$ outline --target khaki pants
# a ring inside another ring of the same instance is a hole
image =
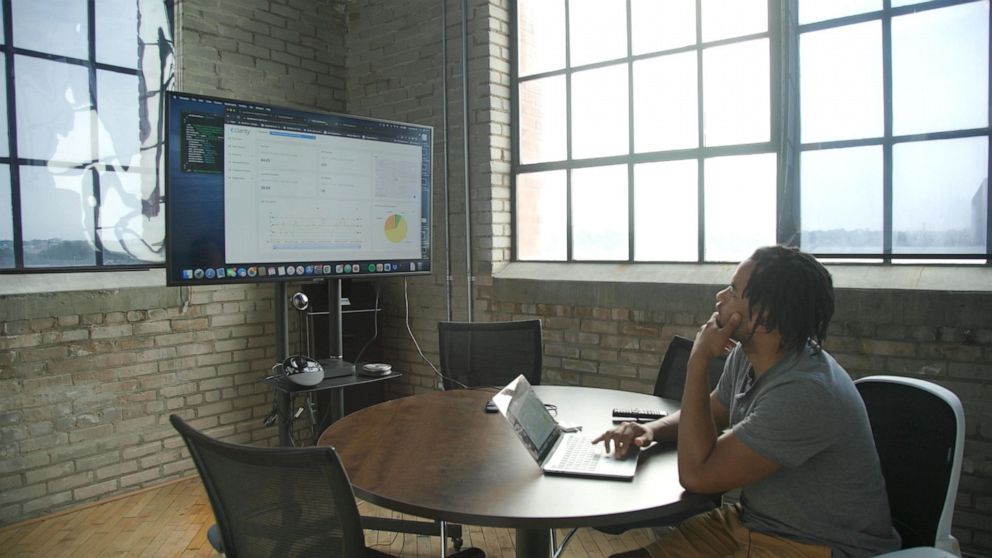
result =
[[[645,548],[652,558],[831,558],[831,549],[825,546],[800,543],[752,531],[743,526],[739,519],[739,508],[735,506],[725,506],[688,519],[675,529]]]

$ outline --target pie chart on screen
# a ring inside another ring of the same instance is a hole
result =
[[[386,236],[389,241],[396,243],[403,241],[406,238],[408,230],[407,220],[398,214],[392,214],[385,220],[384,231]]]

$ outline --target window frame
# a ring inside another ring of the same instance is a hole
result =
[[[992,124],[983,128],[892,136],[892,50],[891,21],[896,16],[974,2],[976,0],[934,0],[898,7],[891,7],[891,0],[884,0],[880,10],[800,25],[798,21],[798,0],[768,0],[768,24],[766,32],[707,42],[702,41],[702,0],[695,0],[696,43],[690,46],[632,55],[631,0],[626,1],[627,52],[625,57],[570,68],[569,0],[564,0],[565,67],[520,77],[518,63],[518,1],[514,0],[510,4],[511,186],[511,261],[562,263],[624,263],[629,264],[688,263],[683,261],[676,262],[635,260],[634,183],[634,166],[641,163],[695,158],[697,165],[697,263],[722,263],[706,259],[704,163],[708,157],[775,152],[777,158],[775,242],[799,247],[802,241],[800,159],[803,152],[816,150],[879,144],[883,150],[883,253],[840,253],[812,252],[820,259],[842,263],[890,264],[923,262],[927,265],[952,262],[992,267],[992,195],[987,196],[985,254],[922,253],[892,252],[893,220],[893,146],[901,143],[968,137],[985,137],[991,146],[986,175],[992,175]],[[703,132],[703,49],[765,37],[769,40],[770,141],[766,142],[727,146],[704,146],[701,136],[697,148],[649,153],[634,153],[634,87],[628,87],[628,154],[577,161],[572,159],[571,74],[578,71],[619,64],[627,64],[629,85],[633,83],[633,64],[636,60],[694,50],[697,58],[697,130]],[[881,19],[882,25],[884,130],[883,137],[802,144],[800,136],[799,37],[803,33]],[[572,187],[571,170],[617,164],[627,164],[628,220],[628,256],[626,260],[576,260],[573,256]],[[566,205],[566,255],[564,260],[518,259],[517,178],[518,174],[560,170],[565,171]],[[558,75],[565,75],[566,158],[560,161],[521,164],[519,88],[522,83]],[[992,74],[991,70],[988,86],[992,100]]]
[[[13,255],[13,267],[0,267],[0,275],[80,273],[92,272],[135,271],[164,268],[164,243],[159,251],[163,256],[162,261],[139,261],[132,263],[106,263],[100,216],[102,205],[101,173],[149,170],[137,164],[125,165],[101,162],[99,153],[93,153],[93,160],[73,165],[55,164],[59,168],[69,170],[81,170],[90,177],[90,184],[82,192],[96,200],[91,210],[94,261],[93,265],[65,266],[24,266],[24,217],[22,211],[22,190],[21,169],[35,167],[46,168],[51,160],[22,157],[18,151],[15,56],[24,57],[81,67],[86,70],[89,87],[88,103],[95,118],[99,110],[97,72],[105,72],[137,78],[139,84],[145,83],[141,60],[134,69],[97,61],[97,0],[86,0],[87,50],[86,59],[28,49],[14,45],[15,34],[13,25],[12,0],[0,0],[2,7],[3,40],[0,51],[5,63],[6,104],[8,154],[0,157],[0,164],[7,165],[9,173]],[[164,119],[164,91],[170,88],[176,79],[175,56],[175,33],[174,0],[155,0],[162,3],[167,19],[164,23],[169,27],[169,36],[164,39],[171,53],[171,61],[162,67],[172,67],[163,74],[161,83],[148,84],[148,93],[158,95],[161,99],[160,121]],[[150,169],[150,174],[155,174],[155,187],[151,199],[140,199],[142,206],[156,206],[157,218],[164,219],[164,185],[162,181],[164,168],[164,141],[159,127],[150,145],[146,143],[139,146],[141,152],[153,147],[157,152],[154,169]],[[92,126],[89,133],[91,145],[97,145],[98,127]]]

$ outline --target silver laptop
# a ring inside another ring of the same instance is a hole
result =
[[[576,433],[565,433],[538,397],[524,376],[520,375],[493,397],[493,401],[511,426],[514,432],[544,472],[548,474],[595,477],[629,480],[633,478],[636,470],[638,452],[623,459],[615,459],[612,453],[607,454],[603,444],[591,444],[592,437]]]

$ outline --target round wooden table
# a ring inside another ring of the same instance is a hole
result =
[[[622,481],[544,475],[500,413],[484,413],[485,402],[496,392],[492,390],[436,391],[389,401],[353,413],[329,426],[319,438],[319,445],[332,445],[339,452],[357,496],[374,504],[405,513],[446,522],[517,529],[516,556],[532,558],[550,553],[550,528],[604,526],[672,516],[698,505],[708,497],[685,492],[679,484],[674,444],[658,445],[642,453],[634,480]],[[555,405],[559,422],[581,424],[584,433],[594,436],[613,426],[611,412],[614,407],[677,410],[677,402],[642,394],[602,389],[565,386],[534,386],[543,403]]]

